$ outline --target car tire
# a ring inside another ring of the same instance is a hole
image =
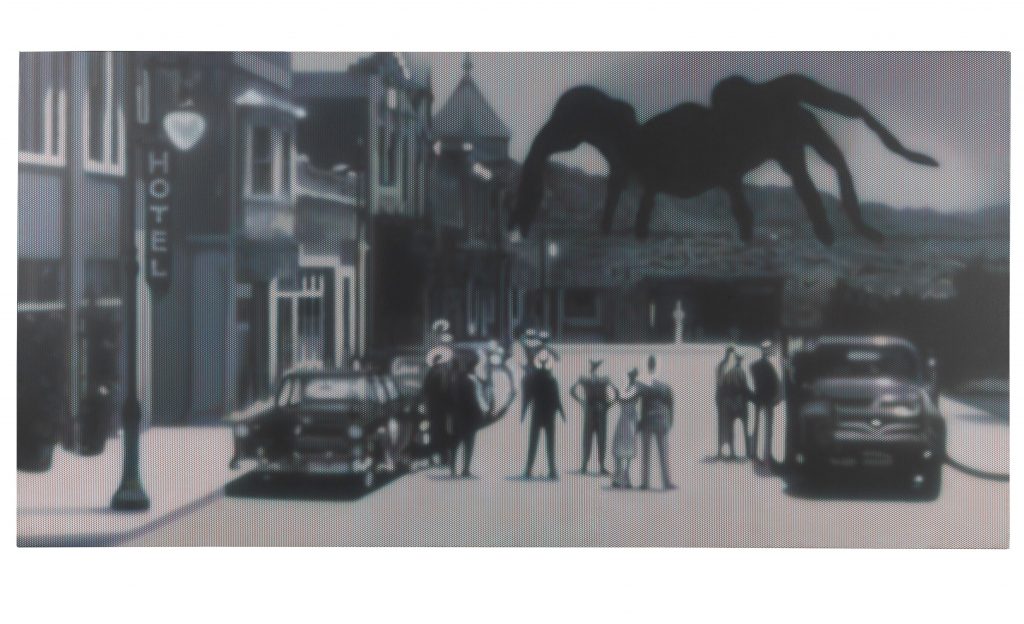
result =
[[[936,461],[935,465],[926,467],[919,472],[915,471],[913,474],[920,474],[924,476],[924,482],[920,487],[916,489],[916,493],[921,500],[932,501],[936,500],[939,496],[941,492],[942,478],[942,464]]]

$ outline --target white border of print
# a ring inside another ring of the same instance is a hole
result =
[[[354,621],[484,621],[528,618],[532,621],[676,620],[733,622],[752,618],[786,622],[1003,621],[1020,607],[1018,551],[957,552],[701,550],[468,550],[446,551],[352,549],[344,551],[222,549],[99,550],[20,550],[5,558],[3,583],[6,609],[53,621],[177,620],[185,613],[200,622],[220,616],[241,622],[248,611],[264,620],[298,622],[316,613]],[[7,9],[4,22],[3,97],[4,198],[15,197],[16,50],[81,49],[412,49],[417,50],[694,49],[1014,49],[1019,22],[997,2],[932,2],[918,7],[879,2],[830,4],[818,2],[733,3],[720,1],[697,7],[679,2],[593,2],[569,7],[550,2],[399,2],[358,4],[251,1],[238,5],[183,1],[141,9],[133,2],[72,3],[46,0]],[[14,349],[8,349],[1,376],[8,415],[14,403]],[[15,307],[15,275],[9,255],[1,286],[9,311]],[[3,211],[8,251],[16,247],[16,211]],[[3,447],[7,466],[13,465],[15,439],[9,417]],[[2,344],[16,344],[13,313],[2,324]],[[1014,305],[1021,310],[1018,270],[1011,270]],[[6,514],[7,545],[14,545],[14,514]],[[1014,340],[1011,363],[1019,371],[1021,340]],[[1024,99],[1014,84],[1012,98],[1014,114]],[[13,478],[4,481],[7,501],[14,500]],[[1011,534],[1019,536],[1020,519],[1011,515]],[[1014,219],[1012,238],[1020,240],[1021,219]],[[397,569],[408,581],[388,583]],[[1013,164],[1013,180],[1019,182],[1019,157]],[[1013,427],[1015,447],[1022,427]]]

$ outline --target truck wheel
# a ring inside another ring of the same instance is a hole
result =
[[[914,487],[917,495],[922,500],[932,501],[937,499],[941,493],[942,475],[942,466],[941,462],[936,462],[934,466],[929,466],[919,471],[914,471],[911,478],[915,480],[917,476],[923,477],[924,482],[919,485],[912,480],[912,487]]]

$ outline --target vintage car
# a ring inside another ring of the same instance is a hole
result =
[[[411,397],[399,389],[399,384],[393,376],[370,371],[330,369],[289,371],[281,378],[272,401],[260,403],[229,417],[233,424],[235,452],[230,464],[232,468],[251,467],[260,472],[360,474],[366,487],[372,487],[378,472],[398,470],[406,465],[408,449],[420,420]]]
[[[795,473],[811,481],[839,475],[874,474],[896,483],[901,483],[932,499],[939,494],[946,439],[945,422],[938,410],[934,362],[924,362],[913,344],[903,339],[887,337],[850,337],[828,336],[811,340],[792,356],[787,379],[787,425],[786,456]]]

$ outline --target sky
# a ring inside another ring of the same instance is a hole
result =
[[[510,155],[521,162],[560,94],[575,85],[590,84],[632,104],[641,122],[684,101],[707,104],[712,87],[723,78],[738,74],[759,82],[789,73],[802,73],[856,98],[911,149],[927,153],[940,161],[939,169],[918,166],[890,153],[862,123],[819,111],[817,115],[846,156],[862,201],[879,201],[898,207],[926,207],[946,211],[967,210],[1009,202],[1010,54],[990,52],[473,52],[473,78],[511,130]],[[436,112],[462,77],[464,53],[424,53],[432,68]],[[296,53],[292,62],[297,70],[346,68],[360,53]],[[585,146],[560,159],[598,175],[607,169],[600,154]],[[749,183],[789,186],[789,178],[773,163],[767,163],[746,176]],[[812,174],[819,189],[837,193],[834,173],[813,154],[809,155]]]

